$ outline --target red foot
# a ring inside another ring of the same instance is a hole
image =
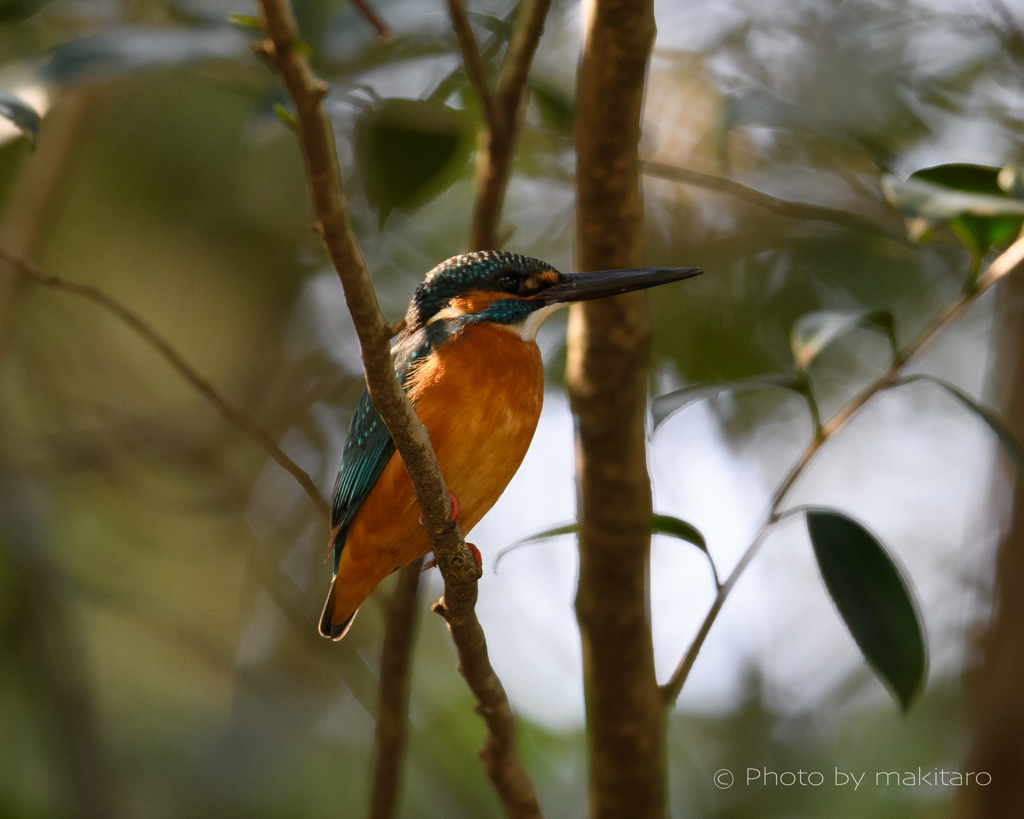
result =
[[[450,499],[452,509],[449,521],[453,523],[458,522],[461,514],[461,508],[460,503],[456,495],[450,490],[448,492]],[[422,514],[420,514],[418,519],[419,525],[424,525],[424,520]]]

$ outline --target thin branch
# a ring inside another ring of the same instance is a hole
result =
[[[128,308],[96,287],[70,282],[42,272],[37,265],[0,248],[0,258],[27,279],[46,287],[82,296],[98,304],[117,317],[158,352],[190,385],[206,398],[225,419],[236,426],[258,444],[267,454],[296,479],[322,516],[329,520],[330,507],[309,475],[296,464],[276,443],[269,434],[226,400],[213,384],[201,376],[188,364],[177,350],[152,327]]]
[[[498,245],[497,233],[524,109],[523,103],[530,67],[543,31],[551,0],[523,0],[506,56],[498,91],[495,96],[493,116],[488,115],[488,127],[482,132],[477,156],[477,186],[469,246],[471,250],[496,249]],[[474,55],[463,47],[463,54],[468,71]],[[461,0],[448,0],[453,5]]]
[[[333,133],[321,101],[329,88],[313,74],[305,58],[295,47],[297,28],[288,0],[261,0],[262,23],[270,38],[256,48],[271,61],[283,80],[297,112],[298,133],[319,230],[343,285],[346,301],[359,337],[368,391],[388,428],[409,475],[437,562],[445,581],[443,609],[462,661],[461,669],[473,692],[497,690],[505,707],[500,716],[485,714],[489,732],[487,743],[497,743],[502,750],[500,771],[488,771],[510,816],[539,816],[539,812],[525,812],[516,794],[534,792],[517,754],[515,722],[501,685],[486,659],[485,644],[474,609],[480,572],[456,524],[450,521],[451,509],[449,495],[426,431],[397,380],[390,355],[391,324],[382,316],[368,272],[351,227],[340,185]],[[466,640],[473,628],[479,632],[479,642]],[[495,712],[493,705],[482,702],[482,711]]]
[[[379,39],[385,43],[391,43],[393,40],[392,32],[384,20],[383,20],[366,0],[350,0],[352,4],[358,12],[374,29]]]
[[[479,703],[478,709],[488,728],[484,746],[479,754],[510,819],[543,819],[534,789],[517,751],[517,722],[502,684],[490,663],[484,632],[474,612],[478,588],[474,585],[461,590],[462,596],[455,598],[447,591],[444,598],[431,609],[445,618],[459,654],[459,669]]]
[[[402,569],[390,604],[382,651],[380,678],[380,689],[375,741],[375,758],[369,815],[370,819],[389,819],[394,815],[398,800],[402,762],[407,744],[411,657],[416,621],[418,595],[423,559],[421,558]]]
[[[500,127],[497,115],[494,98],[491,92],[486,75],[486,71],[482,57],[464,5],[462,0],[447,0],[453,28],[456,34],[462,54],[466,73],[483,106],[486,125],[492,131]]]
[[[785,217],[800,220],[822,221],[878,235],[905,245],[912,244],[904,232],[896,232],[870,219],[848,211],[819,205],[782,199],[762,192],[730,179],[652,160],[641,160],[641,168],[645,174],[722,193]]]
[[[782,503],[823,445],[848,423],[854,415],[879,393],[894,386],[908,361],[928,347],[944,329],[956,320],[986,291],[1002,278],[1020,267],[1024,260],[1024,236],[992,262],[978,281],[974,291],[959,298],[951,304],[904,348],[880,377],[838,411],[822,428],[819,435],[810,441],[797,461],[772,495],[768,515],[750,545],[717,594],[698,632],[669,680],[661,689],[665,704],[670,707],[678,697],[706,638],[724,603],[739,579],[754,558],[771,526],[780,520]]]

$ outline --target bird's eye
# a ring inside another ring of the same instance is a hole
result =
[[[496,283],[497,287],[504,292],[511,294],[515,294],[519,292],[520,288],[520,281],[517,276],[510,274],[502,274],[497,278]]]

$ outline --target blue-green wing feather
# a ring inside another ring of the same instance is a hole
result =
[[[332,496],[331,528],[339,532],[335,538],[333,552],[335,572],[344,546],[346,529],[382,473],[395,448],[389,432],[365,388],[357,403],[344,448],[343,458]],[[398,376],[407,390],[410,386],[408,377],[415,363],[429,354],[442,337],[439,332],[443,328],[430,326],[398,342],[392,353]]]
[[[374,485],[395,449],[389,432],[365,388],[357,404],[346,441],[342,463],[333,492],[331,526],[346,528],[355,513]]]

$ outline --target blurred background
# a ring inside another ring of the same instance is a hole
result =
[[[360,817],[367,810],[379,653],[390,580],[365,606],[347,640],[335,645],[315,636],[327,583],[326,526],[298,485],[131,331],[87,299],[25,283],[0,292],[0,817]],[[889,310],[903,344],[962,291],[972,254],[940,219],[916,242],[879,182],[949,162],[1002,167],[1024,162],[1024,12],[999,0],[663,1],[647,96],[644,137],[647,262],[705,267],[706,275],[652,293],[655,324],[651,395],[694,384],[793,371],[789,328],[808,311]],[[227,0],[6,0],[0,4],[0,88],[44,113],[37,145],[11,125],[0,148],[0,247],[40,260],[47,272],[101,288],[148,322],[330,492],[362,376],[357,343],[336,277],[315,234],[297,142],[277,79],[251,52],[253,5]],[[840,507],[878,533],[912,580],[928,635],[928,687],[905,716],[864,662],[825,594],[802,523],[780,524],[723,609],[669,723],[669,780],[672,817],[956,817],[966,810],[955,787],[875,787],[875,770],[969,770],[985,676],[984,661],[1000,538],[1010,526],[1014,472],[988,428],[942,391],[921,383],[883,394],[822,452],[790,501]],[[425,271],[466,246],[472,206],[472,150],[480,118],[442,0],[377,0],[393,39],[387,43],[343,0],[296,0],[296,12],[316,69],[327,79],[346,195],[386,315],[397,320]],[[548,817],[584,817],[586,782],[579,641],[572,608],[577,557],[571,537],[540,542],[494,560],[515,539],[574,517],[572,421],[562,386],[564,315],[541,332],[549,388],[539,431],[521,472],[472,537],[485,555],[479,609],[496,667],[522,720],[522,751]],[[814,431],[801,398],[782,389],[735,391],[684,408],[650,436],[656,511],[683,518],[701,529],[724,576],[755,534],[770,494]],[[411,742],[401,817],[498,817],[502,811],[476,755],[484,734],[442,620],[426,610],[442,591],[436,571],[424,575],[411,702]],[[525,126],[505,209],[506,247],[572,270],[574,156],[571,130],[581,8],[556,0],[535,62]],[[1009,283],[986,295],[911,368],[943,378],[1005,413],[1011,413],[1021,287]],[[704,556],[684,543],[655,539],[651,599],[659,679],[666,679],[699,626],[715,591]],[[885,336],[858,329],[833,342],[809,367],[826,418],[887,367]],[[469,10],[486,59],[500,59],[517,6],[506,0],[473,0]],[[824,772],[823,787],[745,786],[746,768]],[[869,773],[857,792],[833,786],[834,770]],[[723,767],[737,774],[733,789],[716,789],[712,774]],[[815,219],[786,202],[818,205]]]

